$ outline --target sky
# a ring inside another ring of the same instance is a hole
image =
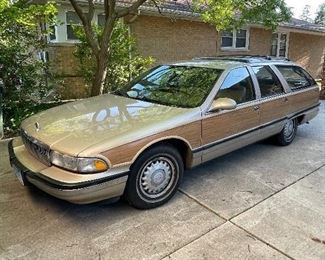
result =
[[[315,18],[315,14],[317,10],[319,5],[324,2],[325,2],[325,0],[310,0],[306,1],[298,0],[285,0],[287,4],[289,7],[293,7],[292,12],[293,10],[294,15],[292,15],[296,18],[298,18],[301,16],[304,6],[307,5],[307,4],[311,6],[311,11],[312,17],[310,18],[314,19]]]

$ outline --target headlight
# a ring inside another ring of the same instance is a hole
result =
[[[100,172],[104,171],[108,169],[108,167],[107,163],[103,160],[99,158],[89,158],[75,157],[67,155],[65,155],[55,151],[51,151],[51,162],[55,165],[72,171],[84,173],[93,173]]]

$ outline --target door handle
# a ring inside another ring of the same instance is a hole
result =
[[[259,110],[260,107],[259,106],[255,106],[252,108],[256,111]]]
[[[288,102],[289,101],[287,97],[285,97],[284,100],[284,102]]]

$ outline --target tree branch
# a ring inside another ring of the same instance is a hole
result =
[[[159,5],[156,1],[157,0],[151,0],[157,9],[160,15],[164,15],[163,14]]]
[[[117,16],[115,8],[116,4],[116,0],[108,0],[107,10],[105,10],[105,13],[108,14],[108,17],[106,18],[105,25],[101,41],[100,46],[101,55],[105,55],[103,54],[108,50],[108,46],[110,41],[112,32],[114,28],[115,22],[117,18]]]
[[[88,0],[88,21],[91,25],[92,18],[93,20],[94,12],[94,0]]]
[[[88,0],[89,8],[87,17],[83,12],[83,11],[79,5],[77,4],[76,0],[69,0],[81,21],[82,22],[86,37],[87,41],[91,47],[93,52],[97,57],[99,53],[99,45],[97,40],[96,42],[96,39],[95,34],[91,25],[91,23],[94,13],[94,5],[93,0]]]
[[[130,6],[121,10],[117,12],[117,18],[120,18],[125,16],[129,14],[136,13],[139,7],[147,1],[148,0],[137,0],[135,3]]]
[[[109,4],[108,0],[104,0],[104,6],[105,18],[105,22],[107,20],[109,15],[109,10],[108,12],[109,8]]]
[[[80,19],[83,24],[83,25],[88,24],[87,19],[81,8],[77,3],[76,0],[69,0],[71,4],[76,12]]]
[[[114,13],[115,16],[115,12],[116,0],[108,0],[109,5],[108,8],[108,13],[111,17]]]

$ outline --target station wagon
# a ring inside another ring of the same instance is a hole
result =
[[[270,138],[276,143],[282,146],[288,145],[294,140],[298,126],[312,120],[319,112],[319,88],[308,72],[290,61],[258,56],[199,57],[190,61],[161,65],[148,71],[115,92],[70,103],[47,110],[26,119],[21,125],[20,135],[9,143],[10,162],[17,177],[23,185],[31,184],[58,198],[75,203],[89,203],[122,196],[134,207],[143,209],[156,207],[168,201],[175,193],[181,181],[184,170],[192,168],[212,159],[263,139]]]

